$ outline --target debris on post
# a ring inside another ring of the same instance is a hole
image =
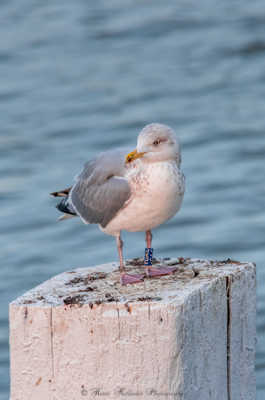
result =
[[[221,262],[179,258],[163,260],[165,264],[178,266],[174,274],[156,279],[146,278],[143,283],[121,286],[117,264],[108,264],[65,272],[36,287],[14,301],[10,305],[11,394],[11,400],[72,400],[100,398],[115,399],[161,399],[170,398],[180,400],[255,400],[255,320],[256,314],[255,265],[251,263],[242,263],[228,259]],[[127,271],[139,273],[143,268],[143,259],[134,259],[127,263]]]

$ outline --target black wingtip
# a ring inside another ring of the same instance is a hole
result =
[[[66,197],[68,196],[70,191],[72,187],[69,187],[63,190],[57,191],[50,193],[51,196],[56,197]]]
[[[51,191],[50,196],[57,197],[65,197],[68,195],[62,192],[52,192]]]
[[[76,215],[76,213],[75,213],[70,209],[68,204],[67,203],[67,198],[63,198],[56,206],[57,209],[63,213],[72,215]]]

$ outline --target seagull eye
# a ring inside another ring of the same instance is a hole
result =
[[[158,146],[160,144],[160,140],[155,140],[153,143],[154,146]]]

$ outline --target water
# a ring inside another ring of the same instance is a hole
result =
[[[188,256],[214,258],[231,258],[257,262],[258,304],[257,383],[259,400],[265,397],[265,288],[264,284],[265,192],[265,116],[264,107],[265,85],[265,10],[263,1],[180,1],[100,0],[96,2],[60,0],[41,2],[30,0],[2,0],[0,7],[0,108],[1,121],[0,142],[0,230],[1,234],[0,273],[1,306],[0,313],[0,400],[7,400],[9,391],[8,370],[8,303],[27,290],[52,276],[70,268],[108,262],[117,258],[114,240],[102,234],[95,225],[88,227],[75,220],[56,224],[58,214],[48,193],[69,185],[85,161],[101,150],[127,144],[134,148],[137,134],[146,123],[157,121],[169,124],[177,131],[183,147],[183,167],[187,180],[187,190],[183,206],[178,216],[154,232],[155,253],[162,256]],[[126,257],[143,256],[143,233],[125,234]]]

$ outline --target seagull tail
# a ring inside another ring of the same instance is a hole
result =
[[[58,221],[60,221],[71,218],[77,216],[77,215],[74,210],[69,201],[68,197],[72,187],[68,187],[68,188],[58,191],[50,193],[51,196],[56,197],[63,197],[60,202],[56,205],[56,207],[59,211],[63,213],[63,215],[58,218]]]
[[[68,214],[64,214],[57,219],[58,222],[61,221],[75,217],[75,215]]]

